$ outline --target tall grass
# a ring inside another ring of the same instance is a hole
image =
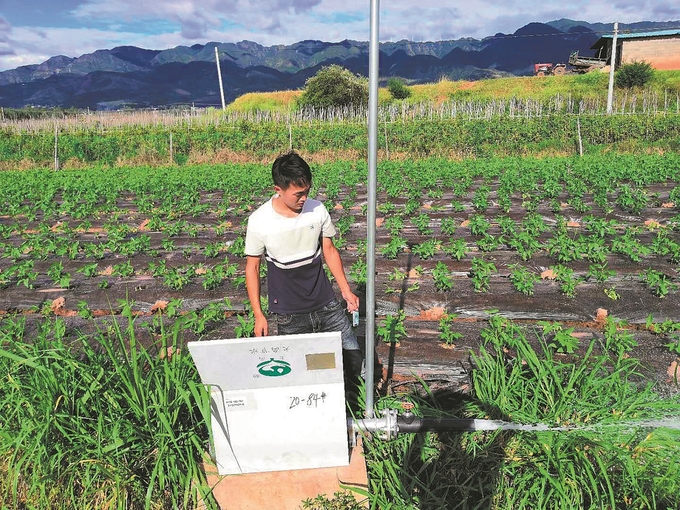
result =
[[[128,303],[122,312],[128,323],[121,326],[116,323],[90,337],[78,335],[76,341],[68,341],[63,319],[47,319],[39,324],[36,331],[27,332],[23,318],[4,318],[0,328],[0,474],[0,503],[3,508],[146,508],[192,508],[200,501],[215,507],[202,466],[202,460],[207,447],[209,416],[209,394],[204,390],[192,361],[179,344],[178,330],[162,333],[157,345],[144,349],[135,339],[133,317]]]
[[[680,415],[680,399],[662,399],[650,385],[643,384],[638,361],[625,355],[622,350],[608,351],[594,341],[579,358],[557,357],[547,339],[538,334],[538,347],[534,349],[521,329],[508,321],[497,320],[484,332],[485,344],[474,358],[473,388],[469,396],[448,399],[422,391],[379,402],[381,406],[398,404],[400,399],[410,400],[419,414],[429,416],[455,415],[465,417],[500,419],[575,428],[563,431],[527,432],[505,431],[403,436],[392,443],[376,440],[366,442],[373,508],[441,508],[550,509],[677,508],[680,504],[680,472],[677,468],[677,459],[680,454],[680,433],[677,429],[653,428],[643,420]]]

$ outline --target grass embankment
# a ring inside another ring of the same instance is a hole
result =
[[[609,152],[636,153],[658,153],[679,151],[680,147],[680,115],[603,115],[495,116],[488,118],[470,118],[464,115],[448,118],[395,119],[381,124],[378,140],[381,160],[438,157],[456,159],[513,156],[563,156]],[[367,138],[365,121],[329,122],[300,122],[293,125],[275,121],[257,122],[243,120],[235,123],[194,126],[185,125],[152,127],[125,126],[104,131],[94,128],[73,131],[67,130],[59,135],[57,150],[61,168],[80,168],[87,166],[181,165],[202,163],[269,162],[278,154],[294,148],[312,161],[367,159]],[[27,133],[6,130],[0,138],[0,168],[7,170],[54,166],[55,139],[53,129]]]
[[[525,329],[498,316],[483,333],[484,343],[479,354],[473,356],[472,388],[469,396],[446,400],[429,393],[420,398],[411,393],[380,402],[380,406],[399,406],[402,400],[412,401],[418,414],[434,417],[450,416],[499,419],[528,424],[538,423],[570,429],[563,431],[529,432],[508,431],[406,435],[393,442],[369,441],[367,447],[372,508],[439,508],[550,509],[677,508],[680,503],[680,473],[677,469],[677,458],[680,453],[680,399],[662,399],[639,375],[639,362],[628,355],[630,339],[625,331],[613,331],[593,343],[581,359],[557,354],[549,338],[539,335],[538,349],[531,347]],[[666,417],[672,417],[671,427],[656,427],[655,423]]]
[[[581,99],[585,98],[606,100],[608,87],[608,73],[596,71],[587,74],[539,77],[521,77],[499,78],[475,81],[452,81],[443,79],[435,83],[410,85],[411,96],[403,101],[407,104],[431,103],[439,104],[449,101],[489,101],[514,98],[523,99],[531,99],[541,102],[546,102],[557,96],[570,96]],[[294,110],[296,98],[303,92],[300,90],[266,93],[249,93],[241,96],[228,106],[230,112],[242,112],[269,111],[286,112]],[[651,82],[646,90],[649,93],[674,96],[680,92],[680,71],[655,71]],[[398,102],[393,99],[386,88],[379,88],[379,105]],[[616,94],[627,94],[624,89],[616,89]],[[642,90],[630,91],[640,93]]]
[[[177,334],[162,332],[157,345],[147,349],[137,344],[131,310],[128,302],[123,313],[129,322],[121,326],[113,320],[108,328],[90,336],[68,333],[63,319],[46,319],[31,331],[22,317],[4,318],[0,321],[0,410],[0,507],[5,508],[99,509],[104,508],[194,508],[201,499],[210,505],[212,501],[201,462],[207,448],[209,413],[209,393],[203,388],[190,356],[179,347]]]
[[[625,331],[613,330],[591,346],[581,359],[558,354],[549,338],[539,336],[539,349],[533,349],[521,327],[498,316],[483,333],[484,345],[474,359],[471,393],[450,399],[418,390],[377,400],[377,408],[400,407],[403,401],[411,402],[417,415],[432,417],[447,416],[510,420],[516,423],[539,423],[571,430],[535,432],[513,431],[407,434],[390,443],[376,438],[366,441],[371,509],[481,508],[510,509],[529,508],[677,508],[680,503],[680,475],[677,470],[680,433],[676,428],[654,426],[657,421],[680,414],[680,401],[658,396],[651,387],[640,383],[639,363],[629,355],[630,339]],[[0,322],[1,418],[0,503],[4,508],[193,508],[202,500],[208,509],[214,508],[200,463],[207,448],[209,394],[200,383],[191,359],[180,341],[182,330],[161,331],[157,345],[147,349],[134,342],[134,321],[128,307],[127,322],[90,337],[65,332],[63,319],[46,318],[31,334],[20,317]],[[358,508],[353,505],[325,506],[317,500],[315,508]]]

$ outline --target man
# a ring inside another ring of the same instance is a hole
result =
[[[246,287],[255,318],[255,336],[269,335],[268,322],[260,305],[260,272],[261,256],[266,256],[269,312],[275,313],[279,335],[337,331],[341,332],[344,370],[350,408],[357,411],[356,396],[363,360],[363,356],[349,320],[323,268],[322,257],[338,285],[349,312],[359,311],[359,299],[350,289],[340,255],[332,240],[336,230],[324,205],[319,201],[308,197],[312,182],[311,169],[303,158],[293,151],[276,158],[272,166],[272,173],[275,195],[250,215],[248,222],[245,245],[246,263]]]

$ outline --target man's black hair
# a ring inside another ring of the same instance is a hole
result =
[[[303,158],[293,150],[277,157],[272,166],[272,177],[274,184],[284,190],[293,185],[303,187],[312,185],[312,174],[309,166]]]

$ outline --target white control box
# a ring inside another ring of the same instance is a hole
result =
[[[340,332],[188,342],[188,347],[203,383],[211,388],[212,439],[219,475],[326,467],[349,465],[349,453]]]

